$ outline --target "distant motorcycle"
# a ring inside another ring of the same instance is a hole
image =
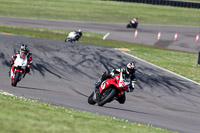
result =
[[[65,40],[65,42],[69,42],[73,43],[79,40],[81,36],[82,35],[75,33],[77,32],[72,31],[74,32],[70,32]]]
[[[131,23],[127,24],[127,28],[135,28],[136,29],[138,25],[138,23],[134,23],[134,24],[130,22]]]
[[[124,81],[122,74],[122,72],[121,72],[113,78],[106,79],[104,82],[102,82],[100,87],[98,88],[95,87],[93,92],[92,93],[88,98],[88,103],[92,105],[96,104],[97,102],[98,106],[103,106],[105,104],[114,100],[120,100],[118,99],[123,98],[122,96],[128,89],[130,82],[126,81]]]
[[[11,85],[15,87],[19,81],[23,78],[24,78],[24,77],[26,73],[25,74],[27,63],[27,57],[23,58],[25,59],[20,58],[20,55],[18,54],[16,59],[15,60],[13,66],[14,64],[14,69],[13,73],[11,69]]]
[[[138,18],[133,18],[135,19],[131,20],[129,24],[128,23],[126,27],[129,28],[135,28],[136,29],[138,25]]]

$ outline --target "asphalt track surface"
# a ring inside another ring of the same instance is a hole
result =
[[[82,31],[101,33],[102,34],[110,33],[110,35],[106,38],[108,39],[127,42],[132,42],[141,44],[145,44],[149,45],[154,46],[170,49],[180,50],[189,52],[198,53],[200,50],[200,42],[197,43],[195,42],[197,33],[200,33],[200,26],[196,27],[180,26],[166,26],[162,25],[158,26],[148,25],[140,25],[139,23],[138,30],[138,37],[134,38],[135,33],[135,29],[130,28],[128,29],[126,28],[126,24],[101,23],[89,22],[64,21],[48,20],[29,19],[25,18],[23,18],[0,17],[0,25],[13,25],[29,27],[38,27],[54,29],[58,29],[75,30],[82,29]],[[158,32],[162,33],[161,34],[160,40],[157,40]],[[177,32],[177,41],[174,41],[174,37],[176,32]]]
[[[20,36],[21,35],[9,35],[0,33],[0,90],[2,90],[16,95],[39,100],[41,101],[53,103],[53,104],[71,108],[114,117],[144,124],[151,124],[154,126],[184,133],[199,133],[200,129],[200,86],[197,84],[163,70],[159,68],[137,59],[112,48],[77,43],[75,44],[67,43],[61,41],[37,38]],[[102,107],[96,105],[92,106],[87,103],[87,98],[91,93],[95,82],[100,76],[103,71],[113,68],[124,67],[129,61],[135,61],[137,64],[137,70],[136,74],[138,79],[135,89],[133,93],[127,93],[127,100],[125,104],[120,104],[116,101],[109,103]],[[31,73],[19,82],[17,87],[12,87],[10,84],[10,79],[8,76],[10,58],[18,49],[21,43],[28,43],[32,53],[34,62],[32,68]]]

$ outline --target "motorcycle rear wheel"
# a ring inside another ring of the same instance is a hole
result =
[[[98,106],[102,106],[108,102],[111,102],[116,94],[116,90],[112,88],[107,88],[109,89],[104,90],[100,95],[98,98],[98,103],[97,101],[98,105]]]
[[[12,82],[12,86],[16,87],[19,80],[20,74],[20,72],[16,72],[15,75],[14,81]]]
[[[125,27],[130,28],[131,27],[130,24],[126,24],[128,25]]]

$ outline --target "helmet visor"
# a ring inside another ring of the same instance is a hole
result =
[[[21,50],[21,53],[25,55],[27,55],[27,50]]]

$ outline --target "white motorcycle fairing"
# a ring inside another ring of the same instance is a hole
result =
[[[77,36],[76,32],[70,32],[68,35],[67,39],[65,39],[69,42],[75,42],[76,40],[76,36]]]
[[[76,34],[75,32],[71,32],[68,34],[68,38],[72,38],[71,39],[75,38]]]
[[[120,72],[119,87],[123,87],[129,85],[131,83],[128,81],[126,81],[123,79],[122,72]]]
[[[27,66],[27,56],[26,55],[24,59],[23,58],[21,58],[20,54],[17,54],[17,58],[15,59],[14,64],[15,67],[18,67],[19,66],[24,70],[26,69],[26,66]],[[14,79],[15,75],[11,69],[11,78],[13,76]],[[11,68],[12,69],[12,68]],[[23,77],[23,76],[22,77]]]

